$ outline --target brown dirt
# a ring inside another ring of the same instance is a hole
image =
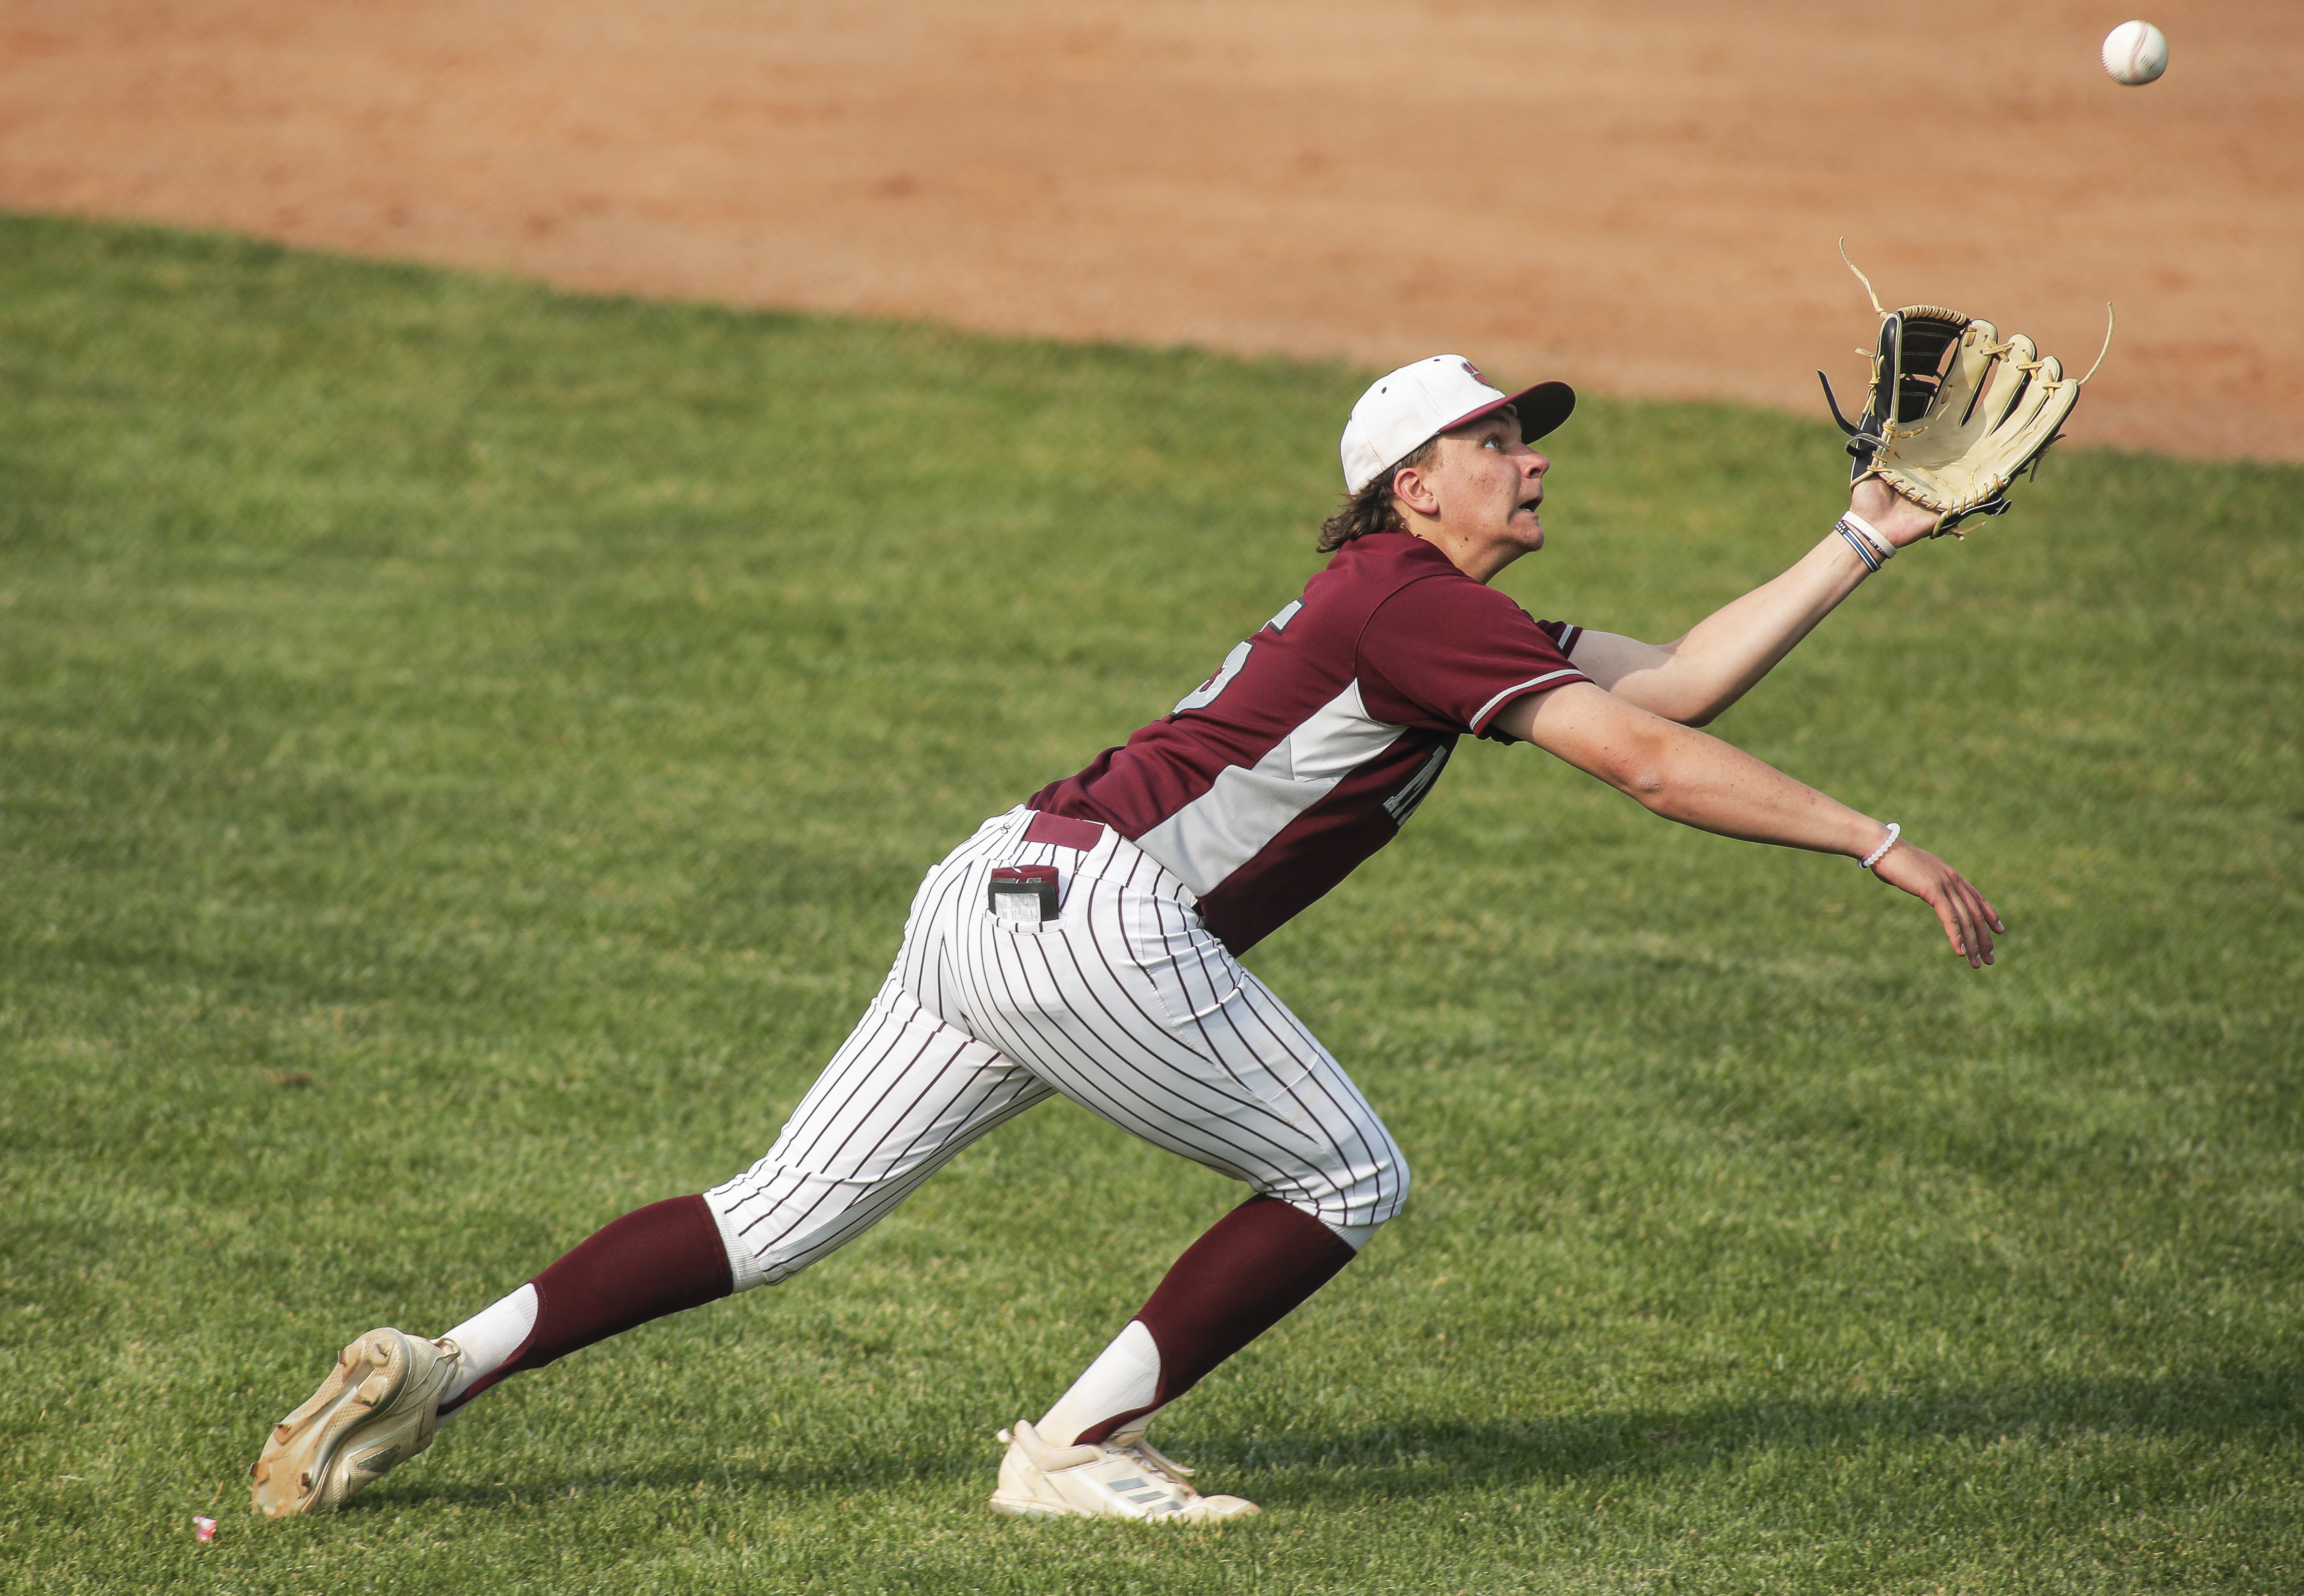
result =
[[[2096,41],[2123,13],[2068,0],[1943,0],[1906,7],[1687,0],[871,0],[843,5],[753,0],[13,0],[0,14],[0,205],[220,227],[341,250],[506,270],[576,287],[943,319],[1001,331],[1344,356],[1376,367],[1456,349],[1510,380],[1554,376],[1614,393],[1731,396],[1813,412],[1815,366],[1854,380],[1872,318],[1833,247],[1841,233],[1890,304],[1929,300],[1993,316],[2085,369],[2113,300],[2122,329],[2072,429],[2075,437],[2198,454],[2304,460],[2304,8],[2292,0],[2155,0],[2175,63],[2159,85],[2123,90],[2100,74]]]

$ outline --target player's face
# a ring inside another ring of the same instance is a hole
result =
[[[1442,436],[1439,456],[1425,477],[1453,558],[1461,552],[1456,562],[1484,581],[1521,555],[1541,548],[1545,539],[1539,511],[1549,461],[1520,441],[1519,420],[1508,411]]]

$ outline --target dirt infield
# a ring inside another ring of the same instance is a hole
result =
[[[1730,396],[1809,411],[1817,365],[1854,380],[1872,318],[1833,246],[1842,233],[1889,304],[1927,299],[1986,314],[2086,369],[2114,300],[2122,331],[2071,430],[2078,439],[2304,461],[2304,7],[2292,0],[2155,0],[2174,60],[2161,84],[2120,89],[2096,65],[2096,40],[2127,13],[2063,1],[1944,0],[1908,8],[1665,0],[989,0],[802,5],[784,0],[14,0],[0,16],[0,205],[230,228],[310,245],[512,271],[576,287],[940,318],[985,329],[1349,357],[1375,366],[1455,348],[1514,381],[1546,375],[1621,394]]]

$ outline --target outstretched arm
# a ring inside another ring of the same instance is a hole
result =
[[[1529,741],[1627,794],[1657,815],[1721,835],[1863,859],[1890,836],[1885,827],[1731,745],[1650,713],[1588,683],[1576,683],[1516,700],[1497,716],[1495,725],[1518,739]],[[1993,932],[2006,930],[1984,896],[1943,860],[1899,840],[1874,865],[1876,877],[1920,898],[1934,909],[1953,949],[1973,966],[1993,963]]]
[[[1870,569],[1836,531],[1783,574],[1712,614],[1673,643],[1656,645],[1614,634],[1587,631],[1575,646],[1574,662],[1604,688],[1627,702],[1686,726],[1705,726],[1740,699],[1859,584]],[[1874,478],[1855,485],[1851,507],[1899,548],[1929,534],[1937,518]]]

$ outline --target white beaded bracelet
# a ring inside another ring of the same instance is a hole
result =
[[[1859,867],[1870,871],[1884,856],[1896,845],[1901,834],[1901,824],[1890,821],[1887,825],[1887,836],[1872,853],[1859,861]]]

